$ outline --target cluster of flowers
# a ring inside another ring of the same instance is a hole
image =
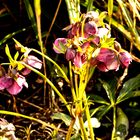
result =
[[[0,64],[0,90],[4,90],[5,89],[12,95],[17,95],[23,88],[24,85],[27,89],[28,87],[28,82],[27,84],[25,76],[29,74],[31,71],[31,70],[23,66],[23,69],[19,71],[16,66],[14,69],[11,65],[10,65],[8,69],[8,70],[7,74],[5,70]],[[32,55],[28,55],[27,57],[23,58],[24,59],[19,61],[24,63],[32,67],[39,69],[41,69],[42,65],[42,62],[36,57]]]
[[[61,53],[66,55],[65,56],[68,61],[72,61],[72,62],[75,67],[80,69],[84,65],[90,62],[91,66],[95,66],[101,71],[106,72],[110,70],[118,70],[120,65],[123,67],[128,67],[130,63],[132,60],[131,56],[128,52],[121,48],[120,44],[112,38],[111,37],[109,26],[103,22],[103,19],[101,13],[100,15],[96,12],[91,11],[86,14],[81,15],[81,21],[77,22],[74,24],[70,25],[67,29],[68,33],[67,38],[58,38],[54,41],[53,48],[56,53],[61,54]]]

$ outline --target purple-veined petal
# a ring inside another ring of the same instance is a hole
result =
[[[98,63],[97,67],[100,71],[105,72],[109,71],[109,69],[107,69],[106,65],[104,63],[100,62],[101,63]]]
[[[28,83],[26,81],[25,77],[21,75],[18,75],[18,76],[16,80],[13,79],[13,84],[7,88],[5,89],[12,95],[16,95],[21,92],[21,91],[23,88],[24,85],[27,89],[28,87]]]
[[[65,54],[67,47],[65,46],[67,43],[67,39],[65,38],[57,38],[54,43],[53,45],[53,49],[56,53],[61,54],[59,53]]]

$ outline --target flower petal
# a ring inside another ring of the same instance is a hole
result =
[[[68,48],[66,52],[66,58],[69,62],[69,60],[73,60],[75,56],[76,52],[74,49]]]
[[[132,58],[130,54],[126,51],[121,52],[119,53],[119,57],[122,67],[128,67],[131,62],[132,62]]]
[[[0,78],[0,90],[2,90],[6,88],[7,88],[13,84],[13,81],[11,77],[7,76],[4,76]]]
[[[65,46],[67,42],[67,39],[65,38],[57,38],[54,43],[53,45],[53,49],[56,53],[61,54],[59,53],[65,54],[67,47]]]
[[[27,64],[35,68],[40,69],[41,69],[42,65],[42,61],[40,60],[36,57],[32,55],[30,55],[26,58],[27,60]]]
[[[9,87],[5,89],[12,95],[17,95],[20,91],[21,93],[21,91],[23,87],[22,85],[22,87],[18,85],[18,84],[15,80],[12,85]]]

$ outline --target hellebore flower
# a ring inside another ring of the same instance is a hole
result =
[[[53,46],[54,51],[59,54],[62,53],[63,55],[66,51],[67,47],[65,46],[67,43],[67,39],[65,38],[57,38],[54,43]]]
[[[81,28],[81,24],[82,23],[78,22],[76,23],[72,25],[71,24],[71,28],[68,33],[67,37],[70,39],[71,39],[75,36],[81,35],[80,34]]]
[[[73,60],[76,54],[76,51],[74,49],[70,48],[68,48],[66,52],[66,58],[68,61]]]
[[[96,34],[98,29],[94,21],[90,21],[86,23],[84,29],[84,37],[87,38],[91,36]]]
[[[28,87],[28,83],[26,81],[25,77],[21,76],[23,75],[18,75],[17,79],[15,79],[17,80],[13,79],[13,84],[7,88],[5,89],[12,95],[17,95],[20,91],[21,93],[21,91],[23,88],[24,85],[27,89]]]
[[[40,69],[42,68],[42,61],[40,60],[36,57],[32,55],[28,55],[28,57],[24,58],[23,61],[30,66],[35,68]],[[24,68],[22,72],[23,75],[27,75],[32,71],[30,69],[26,68]]]
[[[0,80],[0,90],[5,90],[3,89],[7,88],[13,84],[13,79],[9,76],[5,75],[1,77]]]
[[[79,52],[77,52],[75,57],[73,61],[73,63],[76,67],[81,68],[84,63],[86,62],[86,58],[85,54],[83,54]]]
[[[0,78],[0,90],[4,90],[5,89],[12,95],[17,95],[20,91],[21,93],[21,91],[24,85],[27,89],[28,87],[28,85],[26,81],[25,77],[21,76],[23,75],[18,75],[17,79],[16,80],[13,78],[7,75],[4,75],[4,76]]]
[[[106,72],[110,70],[115,70],[117,71],[119,69],[120,63],[118,58],[116,52],[110,49],[106,48],[100,48],[100,50],[98,54],[97,53],[97,57],[92,59],[91,62],[92,65],[97,65],[97,68],[101,71]]]
[[[119,57],[122,67],[128,67],[129,65],[132,61],[131,55],[126,51],[123,51],[119,53]]]

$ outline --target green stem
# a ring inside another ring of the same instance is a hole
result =
[[[87,100],[86,94],[84,91],[83,97],[85,109],[87,119],[88,123],[89,133],[90,131],[90,136],[91,140],[95,140],[95,137],[92,125],[91,124],[91,118],[90,114]]]
[[[42,53],[45,54],[46,51],[44,47],[43,46],[42,36],[41,29],[41,7],[40,0],[35,0],[34,3],[36,17],[37,25],[38,37],[39,41],[38,39],[40,47]],[[44,57],[42,56],[43,65],[43,69],[45,77],[47,77],[46,62]],[[46,105],[46,92],[47,94],[46,89],[46,82],[44,78],[44,105]]]
[[[10,115],[13,116],[20,117],[28,119],[32,121],[35,121],[43,125],[43,127],[49,127],[55,130],[57,130],[59,129],[39,119],[28,116],[18,113],[9,111],[1,110],[0,109],[0,114]],[[63,130],[60,129],[58,130],[64,132]]]
[[[69,62],[69,67],[70,81],[71,90],[72,94],[74,103],[76,100],[76,96],[73,82],[73,78],[72,69],[71,62]]]
[[[84,140],[88,140],[88,138],[84,125],[83,119],[81,115],[81,113],[79,117],[78,115],[79,122],[80,124],[80,128],[84,138]]]
[[[39,51],[35,49],[30,49],[33,51],[39,54],[44,57],[44,58],[48,60],[56,66],[63,76],[63,77],[69,85],[70,83],[70,82],[68,78],[65,73],[58,64],[49,57]]]
[[[114,104],[113,109],[113,128],[112,133],[111,140],[114,140],[116,135],[116,106]]]
[[[23,62],[20,62],[20,63],[29,69],[36,73],[41,77],[46,80],[46,81],[58,95],[66,106],[69,112],[70,112],[70,107],[68,103],[63,96],[59,91],[50,80],[46,77],[40,72],[32,67],[28,65]]]

